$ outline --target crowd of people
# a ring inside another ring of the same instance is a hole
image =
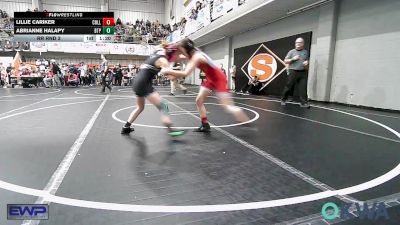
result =
[[[66,63],[58,64],[55,60],[37,59],[34,65],[30,63],[22,63],[17,70],[11,64],[7,65],[0,64],[0,83],[3,88],[19,86],[26,88],[35,87],[47,87],[45,88],[66,86],[79,87],[77,86],[87,87],[101,84],[103,75],[110,77],[110,84],[117,86],[127,86],[131,84],[138,70],[138,66],[134,65],[122,66],[119,64],[111,67],[111,66],[104,70],[98,65],[89,65],[82,62],[79,64],[68,64]]]
[[[14,27],[13,18],[9,17],[8,13],[5,11],[0,9],[0,30],[1,32],[12,33],[7,31],[12,31]]]
[[[119,18],[116,19],[114,32],[115,35],[113,39],[114,43],[138,43],[155,44],[159,44],[169,36],[175,31],[180,30],[183,34],[186,26],[187,19],[196,20],[199,12],[201,10],[207,5],[211,2],[203,0],[198,0],[196,4],[188,18],[182,17],[180,21],[173,24],[163,24],[158,20],[151,22],[150,20],[138,19],[135,22],[125,21],[124,22]],[[0,36],[6,37],[6,34],[9,38],[13,37],[14,22],[12,17],[10,17],[6,11],[0,9]],[[33,10],[28,9],[27,12],[38,12],[40,11],[37,7]],[[239,5],[243,4],[245,0],[240,0]],[[47,10],[43,10],[42,12],[47,12]],[[4,50],[5,48],[1,48]]]
[[[195,6],[192,10],[190,15],[188,18],[182,17],[180,21],[173,24],[163,24],[158,20],[151,22],[150,20],[138,19],[134,22],[127,21],[123,21],[119,18],[116,19],[115,26],[115,36],[113,41],[116,43],[138,43],[159,44],[175,31],[178,30],[184,31],[186,25],[187,19],[196,20],[199,12],[202,8],[203,9],[206,5],[211,3],[208,1],[201,0],[197,1]],[[12,37],[13,33],[14,25],[13,18],[9,16],[6,11],[0,9],[0,33],[6,34]],[[27,12],[39,12],[40,9],[36,8],[33,10],[28,9]],[[240,0],[239,5],[243,4],[245,0]],[[47,12],[47,10],[43,10],[42,12]]]
[[[168,24],[162,24],[157,20],[152,22],[149,20],[140,20],[138,19],[134,22],[124,22],[118,17],[115,24],[115,33],[114,42],[119,43],[123,42],[126,43],[140,43],[145,42],[149,44],[158,44],[169,35],[170,35],[172,31],[178,29],[179,24],[175,24],[175,29]],[[7,12],[0,9],[0,33],[6,34],[11,38],[13,34],[14,25],[13,18],[8,16]],[[40,12],[36,7],[33,11],[34,12]],[[27,12],[32,12],[30,9],[28,9]],[[44,13],[48,10],[43,10]]]
[[[130,22],[123,23],[120,18],[117,18],[115,26],[115,34],[116,36],[114,40],[116,42],[121,42],[136,43],[145,42],[151,44],[158,44],[164,39],[172,32],[172,27],[168,24],[161,24],[158,20],[151,22],[148,20],[141,20],[137,19],[134,23]]]

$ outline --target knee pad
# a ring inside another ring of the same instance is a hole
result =
[[[162,114],[165,115],[169,115],[169,107],[167,101],[163,99],[162,98],[159,106],[157,106],[157,107]]]

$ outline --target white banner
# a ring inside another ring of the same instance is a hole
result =
[[[47,46],[45,42],[31,42],[30,44],[30,48],[32,52],[47,52]]]
[[[192,14],[192,9],[195,9],[196,3],[196,1],[192,1],[185,7],[184,12],[184,16],[186,19],[190,18],[190,17]]]
[[[232,9],[236,9],[237,8],[239,4],[239,0],[226,0],[227,8],[226,6],[227,11],[228,11]]]
[[[96,53],[96,43],[92,42],[86,42],[88,43],[82,42],[81,41],[80,45],[83,52],[88,53]]]
[[[96,43],[95,46],[97,55],[98,54],[109,54],[110,50],[109,49],[108,43]]]
[[[213,5],[212,19],[215,19],[225,14],[230,10],[235,8],[238,7],[238,0],[214,0]]]
[[[63,52],[70,53],[85,53],[83,49],[82,48],[81,42],[64,42],[66,43],[62,43]],[[53,51],[50,49],[48,49],[48,51]]]
[[[63,44],[65,43],[59,42],[50,42],[46,43],[47,50],[48,49],[50,49],[50,51],[55,52],[64,52]]]
[[[136,48],[135,46],[137,45],[127,44],[129,45],[124,45],[124,52],[123,54],[133,55],[136,54]]]
[[[47,52],[45,51],[53,52],[78,53],[110,54],[135,55],[142,55],[146,56],[151,54],[155,50],[156,46],[152,45],[144,44],[131,44],[109,43],[102,43],[86,42],[88,43],[80,42],[51,42],[47,43],[41,42],[31,42],[31,52]]]
[[[168,39],[167,39],[169,43],[174,43],[180,41],[182,38],[183,40],[182,31],[181,29],[178,29],[168,36]]]
[[[197,18],[198,24],[197,30],[198,30],[210,24],[211,23],[210,10],[210,5],[208,4],[206,4],[204,8],[198,12],[198,14]]]
[[[122,44],[111,44],[113,45],[109,45],[109,53],[112,54],[123,54],[124,50],[123,47],[125,46]]]

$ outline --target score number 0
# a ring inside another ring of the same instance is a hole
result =
[[[103,22],[102,26],[114,26],[114,18],[103,18]]]
[[[114,34],[114,18],[103,18],[103,32],[101,33],[106,34]]]

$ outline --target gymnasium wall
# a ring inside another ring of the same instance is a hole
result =
[[[138,19],[142,19],[147,20],[154,21],[158,19],[160,22],[164,22],[164,0],[148,0],[144,1],[130,0],[108,0],[108,11],[114,11],[114,18],[120,18],[124,22],[134,22]],[[43,9],[47,9],[49,11],[101,11],[101,5],[103,1],[99,0],[73,0],[66,2],[62,0],[42,0],[43,4]]]
[[[19,11],[26,11],[29,9],[33,10],[32,7],[32,0],[1,0],[0,3],[0,8],[1,10],[6,11],[9,16],[14,17],[14,12]]]
[[[165,0],[165,23],[167,23],[171,24],[171,25],[180,21],[184,14],[184,8],[183,1],[181,0]],[[174,17],[174,19],[171,19],[170,15],[172,9],[172,14]]]
[[[114,17],[119,18],[124,22],[134,22],[138,19],[150,20],[152,22],[158,20],[162,23],[166,22],[165,21],[165,0],[147,0],[143,1],[133,0],[109,0],[109,11],[114,11]]]
[[[108,11],[113,11],[115,18],[119,18],[124,22],[134,22],[138,19],[141,19],[153,21],[158,20],[163,24],[165,21],[165,0],[147,0],[143,1],[133,0],[109,0]],[[82,12],[91,11],[101,11],[102,0],[71,0],[67,1],[61,0],[41,0],[41,8],[50,11]],[[15,11],[26,11],[29,9],[33,10],[34,8],[31,0],[0,0],[0,9],[4,10],[13,17]]]
[[[286,18],[256,29],[233,36],[202,47],[203,50],[219,63],[223,62],[225,69],[233,64],[233,51],[238,48],[311,31],[312,37],[308,86],[308,95],[310,99],[321,101],[327,101],[387,109],[400,110],[400,102],[397,98],[400,94],[400,89],[397,87],[400,81],[396,66],[400,61],[400,55],[397,50],[400,45],[400,27],[398,23],[400,19],[400,0],[384,0],[380,1],[368,0],[337,0],[324,5]]]
[[[331,95],[331,101],[382,108],[393,109],[400,110],[400,102],[398,98],[400,95],[399,83],[400,85],[400,77],[398,67],[400,60],[400,55],[398,50],[400,45],[400,1],[396,0],[383,0],[379,1],[369,0],[345,0],[341,2],[338,23],[336,46],[334,59]]]
[[[223,62],[224,67],[227,71],[233,63],[233,55],[234,49],[260,43],[269,41],[310,31],[317,32],[319,12],[319,9],[313,9],[301,14],[298,14],[283,20],[278,21],[267,26],[245,32],[237,35],[230,38],[226,38],[202,47],[203,51],[219,64]],[[313,65],[310,65],[310,71],[313,71]],[[311,59],[314,58],[313,52],[311,52]],[[316,44],[313,41],[311,48]],[[241,67],[237,65],[237,70]],[[229,77],[230,84],[232,82]],[[196,79],[197,83],[198,79]]]
[[[76,12],[80,12],[80,11],[84,12],[89,11],[87,12],[96,11],[101,11],[101,1],[99,0],[71,0],[67,1],[63,0],[41,0],[42,4],[43,10],[51,11],[55,11]]]

